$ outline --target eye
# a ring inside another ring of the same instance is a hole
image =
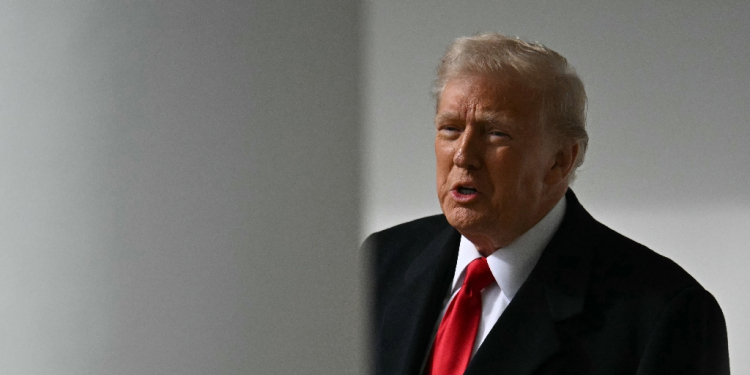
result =
[[[501,131],[497,130],[493,130],[489,132],[489,135],[494,138],[510,138],[510,136],[508,133]]]
[[[458,126],[446,124],[447,125],[442,125],[438,127],[438,131],[442,136],[447,137],[455,137],[459,136],[461,132],[461,128],[458,127]]]

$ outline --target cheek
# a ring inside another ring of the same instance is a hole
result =
[[[452,160],[451,153],[449,147],[444,145],[440,142],[436,140],[435,147],[435,154],[436,160],[438,165],[444,164],[450,160]]]
[[[436,170],[437,174],[438,182],[446,180],[450,171],[452,167],[452,155],[445,147],[441,147],[436,143],[435,151],[436,161]]]
[[[544,177],[546,174],[546,165],[539,154],[528,155],[527,153],[526,157],[519,157],[515,166],[515,170],[514,172],[516,176],[518,189],[520,190],[519,194],[526,196],[536,196],[544,184]]]
[[[442,168],[438,165],[437,171],[437,175],[436,184],[438,195],[441,199],[446,194],[449,185],[448,180],[449,170]]]

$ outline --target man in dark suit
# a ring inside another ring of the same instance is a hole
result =
[[[377,375],[544,374],[729,374],[726,329],[723,315],[713,296],[675,263],[620,235],[591,218],[568,187],[585,153],[588,137],[585,130],[585,94],[582,82],[562,56],[543,46],[493,33],[454,40],[441,61],[434,92],[437,101],[436,126],[437,191],[443,214],[421,219],[372,234],[364,244],[374,255],[373,353]]]

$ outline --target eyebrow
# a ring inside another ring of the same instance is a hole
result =
[[[482,111],[476,119],[479,122],[489,123],[493,124],[500,123],[512,123],[514,122],[508,115],[498,111]],[[439,123],[461,119],[460,113],[454,112],[444,112],[436,115],[434,119],[435,123]]]
[[[477,118],[478,121],[489,123],[505,123],[512,122],[512,119],[508,115],[501,112],[495,111],[488,111],[486,112],[482,111]]]
[[[436,114],[434,121],[436,123],[440,123],[448,121],[460,119],[460,116],[455,112],[446,112],[448,113],[444,113]]]

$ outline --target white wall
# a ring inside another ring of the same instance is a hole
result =
[[[750,241],[750,149],[750,75],[747,70],[750,65],[750,3],[743,1],[686,1],[666,2],[640,1],[411,1],[384,0],[367,2],[365,45],[365,180],[363,235],[404,221],[441,211],[434,193],[433,117],[434,105],[428,95],[439,57],[452,39],[482,31],[495,31],[541,42],[566,56],[582,77],[589,95],[588,127],[591,140],[589,152],[573,188],[586,208],[601,221],[679,262],[717,297],[727,317],[733,373],[750,373],[750,361],[745,354],[750,348],[750,308],[743,285],[750,285],[748,245]]]
[[[270,1],[74,1],[5,0],[0,3],[0,373],[7,374],[363,374],[364,299],[359,254],[359,154],[359,6],[357,2],[280,0]]]

